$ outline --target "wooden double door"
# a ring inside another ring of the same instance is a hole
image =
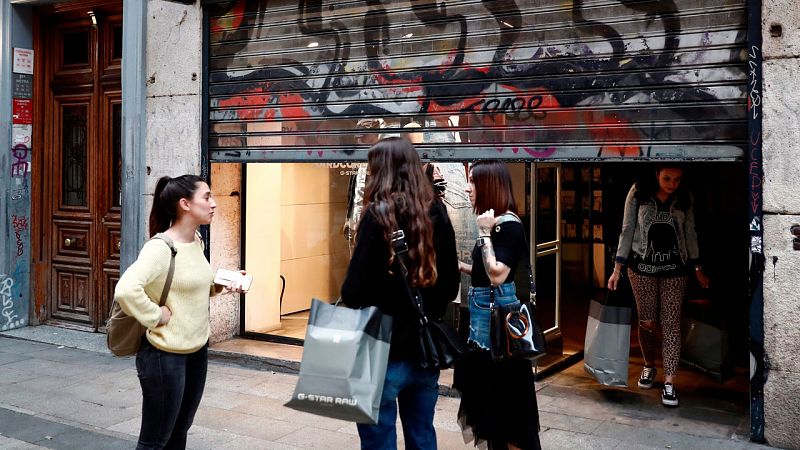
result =
[[[109,310],[115,284],[119,277],[120,246],[122,105],[121,93],[122,33],[122,1],[115,3],[75,3],[52,6],[39,16],[36,49],[39,84],[38,103],[41,122],[42,164],[34,162],[42,181],[36,206],[41,215],[40,272],[36,292],[46,297],[41,303],[40,318],[51,323],[91,330],[102,330]]]

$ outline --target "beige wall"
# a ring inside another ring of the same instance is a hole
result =
[[[248,272],[254,276],[254,285],[247,297],[245,327],[249,331],[269,332],[280,328],[280,315],[309,309],[312,297],[328,301],[337,299],[349,258],[349,252],[342,231],[346,212],[349,177],[340,175],[340,170],[317,164],[249,164],[247,169],[246,264]],[[286,284],[281,307],[279,310],[282,283],[280,277],[285,277]]]
[[[796,0],[763,0],[762,36],[763,40],[763,165],[764,253],[766,260],[764,279],[764,352],[770,363],[764,387],[765,437],[770,445],[782,448],[800,448],[800,433],[797,427],[797,419],[800,415],[800,338],[800,252],[793,249],[791,227],[800,224],[800,197],[797,193],[800,162],[800,92],[797,88],[800,74],[800,4]]]

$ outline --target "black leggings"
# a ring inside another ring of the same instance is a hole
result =
[[[136,357],[136,366],[143,396],[142,413],[142,421],[137,450],[164,449],[185,449],[188,432],[202,397],[206,378],[208,361],[207,344],[192,354],[177,354],[163,351],[154,347],[143,336],[141,346]]]

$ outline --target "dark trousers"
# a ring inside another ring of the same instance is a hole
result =
[[[207,373],[208,358],[207,345],[192,354],[178,354],[166,352],[153,347],[144,337],[136,358],[136,366],[143,396],[142,421],[137,450],[164,449],[185,449],[188,432],[202,397]]]

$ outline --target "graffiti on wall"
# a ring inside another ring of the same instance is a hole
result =
[[[4,274],[0,274],[0,299],[2,299],[2,308],[0,311],[0,331],[3,331],[24,325],[24,319],[20,318],[15,309],[12,294],[12,289],[14,286],[14,281],[12,277]]]
[[[438,142],[536,156],[627,157],[658,156],[662,150],[680,148],[687,157],[694,151],[711,157],[732,151],[740,158],[747,144],[746,125],[747,81],[746,16],[743,0],[683,0],[583,2],[537,1],[534,6],[513,0],[470,2],[435,2],[431,0],[342,2],[316,0],[280,1],[240,0],[212,12],[210,50],[210,149],[348,148],[359,145],[353,136],[357,120],[368,116],[396,123],[398,128],[411,121],[437,124],[425,133],[453,136]]]

